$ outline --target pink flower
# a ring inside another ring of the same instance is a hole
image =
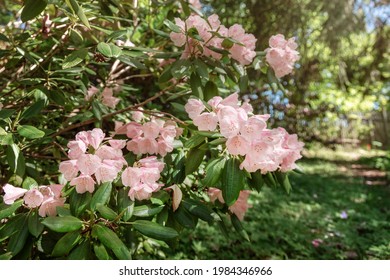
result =
[[[214,111],[216,111],[220,103],[222,102],[223,98],[219,96],[214,96],[214,97],[210,99],[207,103],[211,106]]]
[[[193,119],[194,125],[196,125],[200,131],[213,131],[216,129],[218,121],[218,117],[217,116],[214,112],[208,113],[205,112],[198,116],[197,116]]]
[[[244,218],[244,216],[248,209],[249,208],[252,206],[248,204],[248,200],[250,193],[250,191],[248,190],[243,190],[242,192],[241,190],[237,200],[233,205],[229,207],[229,210],[238,217],[238,219],[242,221]]]
[[[116,159],[121,158],[123,154],[121,149],[116,149],[112,147],[105,145],[103,145],[99,147],[95,153],[99,158],[103,160],[106,159]]]
[[[63,207],[66,199],[64,198],[62,198],[50,197],[45,200],[42,203],[39,209],[39,212],[38,212],[41,217],[52,216],[56,216],[57,214],[57,207]]]
[[[235,136],[239,133],[240,129],[240,125],[237,114],[234,116],[227,116],[221,119],[220,117],[220,131],[223,136],[227,138],[230,138]]]
[[[208,195],[210,199],[210,201],[214,203],[217,199],[218,200],[222,203],[225,203],[222,195],[222,191],[220,189],[216,188],[210,187],[207,192]]]
[[[295,42],[294,38],[290,38],[287,42],[282,34],[277,35],[273,36],[269,39],[270,48],[266,49],[266,60],[273,70],[274,70],[276,77],[280,78],[292,72],[294,64],[299,58],[299,53],[296,51],[297,45]]]
[[[158,160],[156,156],[150,156],[145,158],[144,158],[138,161],[138,163],[141,167],[152,168],[157,168],[158,171],[159,169],[160,174],[163,170],[165,165],[165,163]]]
[[[148,138],[153,139],[157,138],[160,132],[160,128],[158,124],[155,122],[151,121],[146,123],[142,126],[142,130],[145,138]]]
[[[185,110],[188,114],[191,119],[193,119],[198,116],[204,111],[205,107],[202,101],[201,101],[197,99],[190,98],[187,102],[185,106]]]
[[[63,174],[65,179],[68,181],[69,181],[76,177],[79,171],[77,165],[77,160],[67,160],[69,161],[64,161],[60,163],[59,167],[59,171]]]
[[[98,149],[98,148],[102,142],[105,136],[105,135],[101,129],[99,128],[95,128],[91,131],[88,131],[88,139],[89,143],[95,150]]]
[[[78,177],[73,179],[70,183],[71,186],[76,186],[76,192],[81,194],[87,192],[93,193],[94,189],[95,182],[91,176],[85,175],[81,175]]]
[[[142,130],[142,125],[134,122],[131,122],[125,125],[126,129],[126,133],[125,133],[127,137],[132,138],[136,138],[142,135],[143,131]]]
[[[225,106],[229,106],[234,108],[238,108],[240,103],[238,97],[239,97],[237,93],[232,93],[234,94],[231,94],[222,100],[221,100],[220,104]]]
[[[144,117],[144,113],[143,115],[142,111],[132,111],[131,115],[133,120],[137,122],[141,122]],[[142,110],[142,108],[139,109]]]
[[[239,135],[237,135],[227,139],[226,146],[228,150],[231,155],[240,155],[244,156],[245,155],[249,152],[250,146],[250,142],[246,140],[243,136]]]
[[[77,161],[77,165],[80,171],[83,175],[90,175],[94,174],[101,163],[101,159],[99,156],[90,154],[83,154]]]
[[[82,141],[85,145],[87,148],[89,144],[89,132],[85,131],[80,131],[82,132],[78,132],[75,137],[76,141]]]
[[[38,189],[32,189],[28,191],[27,191],[24,196],[24,203],[30,208],[35,208],[41,205],[43,201],[44,196],[43,195]]]
[[[254,116],[249,118],[247,122],[241,127],[240,131],[241,135],[247,139],[247,140],[252,141],[257,139],[261,137],[261,133],[266,127],[266,122]]]
[[[16,200],[24,195],[27,191],[27,190],[21,188],[15,187],[9,184],[7,184],[3,186],[3,191],[4,189],[5,194],[3,198],[4,203],[8,205],[13,204],[15,201]]]
[[[114,148],[115,149],[121,150],[122,149],[125,147],[126,147],[126,140],[110,140],[108,141],[110,145],[110,146]]]
[[[312,245],[317,248],[318,247],[319,247],[322,242],[323,244],[323,240],[321,239],[316,239],[312,240]]]
[[[113,96],[113,89],[111,88],[107,88],[107,87],[103,90],[102,95],[102,103],[108,107],[112,108],[114,109],[118,103],[119,103],[120,99]]]
[[[103,162],[97,169],[95,173],[96,180],[98,184],[106,182],[111,182],[115,180],[118,174],[119,170],[114,166]]]
[[[99,91],[100,90],[96,87],[94,86],[90,86],[92,87],[89,87],[87,91],[87,95],[85,96],[85,100],[88,101],[90,101],[94,95],[95,96]]]
[[[80,140],[75,140],[77,141],[69,141],[68,145],[66,146],[69,148],[68,155],[70,159],[78,159],[81,155],[85,153],[87,149],[87,147],[84,142]]]
[[[137,200],[141,201],[142,200],[146,200],[151,198],[153,192],[153,188],[146,184],[140,184],[134,187],[129,189],[128,195],[129,197],[132,201]]]

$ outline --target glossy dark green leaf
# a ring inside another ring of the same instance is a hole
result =
[[[204,91],[204,95],[205,101],[207,101],[214,97],[214,96],[218,96],[219,94],[217,85],[213,82],[212,81],[208,81],[205,86]]]
[[[83,225],[82,221],[75,217],[71,216],[65,216],[63,217],[48,217],[43,220],[42,223],[50,229],[56,232],[67,232],[74,231],[80,229]]]
[[[185,227],[193,229],[195,229],[195,228],[197,224],[197,219],[188,212],[185,207],[181,205],[173,214],[178,223]]]
[[[25,213],[23,214],[19,214],[9,219],[5,225],[1,228],[0,233],[0,242],[7,239],[17,232],[21,230],[22,227],[26,226],[25,222],[27,218]]]
[[[95,192],[92,197],[90,205],[92,211],[93,210],[94,211],[95,210],[97,205],[100,204],[104,205],[107,204],[110,198],[111,193],[112,189],[112,184],[111,182],[108,182],[101,184]]]
[[[192,73],[190,77],[190,84],[192,92],[192,94],[196,96],[202,100],[204,99],[204,96],[203,92],[201,79],[198,74],[194,73]]]
[[[44,135],[45,137],[45,132],[36,128],[36,127],[29,125],[19,125],[17,128],[17,130],[18,134],[29,139],[33,139],[42,138]]]
[[[1,220],[10,216],[23,204],[23,200],[22,199],[15,201],[13,204],[9,205],[2,204],[0,210],[0,220]]]
[[[118,191],[117,199],[118,203],[118,212],[122,215],[121,219],[126,222],[127,221],[132,217],[134,209],[134,201],[130,200],[130,199],[128,195],[128,190],[127,190],[123,188]]]
[[[241,190],[245,187],[245,174],[243,170],[240,170],[239,166],[240,164],[238,160],[234,158],[231,158],[226,161],[226,163],[222,173],[222,178],[221,187],[222,193],[225,203],[229,206],[233,205],[236,201],[239,195]]]
[[[213,160],[209,162],[205,169],[206,173],[206,175],[204,179],[203,178],[203,183],[205,186],[212,187],[216,186],[220,181],[222,173],[226,163],[226,158],[222,157]]]
[[[288,194],[290,193],[292,188],[289,180],[288,175],[287,173],[277,172],[275,172],[275,176],[278,182],[285,190]]]
[[[8,252],[12,252],[13,256],[17,255],[23,248],[26,242],[29,232],[27,224],[27,217],[24,217],[22,227],[11,236],[8,243],[7,250]]]
[[[204,136],[198,134],[196,134],[190,138],[186,141],[185,140],[184,147],[187,148],[193,148],[200,145],[201,144],[206,141],[204,140],[208,137]]]
[[[239,85],[240,91],[241,93],[245,93],[247,91],[249,83],[249,79],[247,75],[246,75],[239,77]]]
[[[99,224],[95,224],[92,229],[92,235],[97,237],[104,246],[112,250],[118,259],[126,260],[130,260],[132,258],[130,252],[126,246],[114,232],[110,229],[103,225]]]
[[[133,215],[137,217],[148,217],[153,216],[157,214],[162,211],[162,209],[166,206],[164,205],[157,206],[149,205],[143,205],[139,206],[135,206],[134,208]]]
[[[91,247],[90,240],[86,239],[87,240],[84,240],[75,248],[71,251],[68,257],[69,260],[87,260],[91,258],[90,256],[91,254]]]
[[[102,217],[108,220],[114,220],[118,215],[117,213],[110,208],[106,206],[101,204],[97,204],[96,208],[99,213],[100,213]]]
[[[37,16],[46,8],[47,4],[47,0],[25,0],[24,5],[24,7],[21,14],[21,18],[23,22],[25,22],[34,18]]]
[[[100,102],[96,100],[95,99],[92,103],[92,111],[95,117],[99,120],[103,119],[102,118],[102,112]]]
[[[258,192],[260,192],[260,191],[264,184],[264,180],[263,175],[259,172],[261,171],[251,172],[251,177],[248,181],[248,183],[250,187]]]
[[[25,173],[25,160],[23,155],[19,148],[16,144],[12,144],[7,146],[6,151],[7,160],[9,165],[12,172],[20,176],[21,177],[23,177]]]
[[[16,110],[10,109],[1,109],[0,112],[0,120],[3,119],[10,118],[8,117],[12,116],[15,111]]]
[[[264,175],[263,174],[263,178],[265,182],[268,187],[277,187],[277,185],[274,177],[272,173],[270,172],[269,172]]]
[[[138,231],[143,234],[149,237],[160,240],[170,240],[179,236],[178,232],[172,228],[162,226],[162,225],[150,221],[142,220],[138,220],[133,223],[133,227]]]
[[[28,229],[31,234],[36,237],[37,237],[43,232],[44,226],[41,222],[38,214],[37,211],[32,211],[28,218]]]
[[[77,230],[77,231],[68,232],[60,239],[58,241],[54,247],[53,251],[52,252],[52,256],[57,257],[63,256],[69,254],[69,253],[78,243],[81,238],[81,231]]]
[[[206,205],[198,201],[190,199],[185,199],[187,200],[183,200],[181,204],[186,208],[186,210],[195,216],[205,221],[210,223],[216,221],[220,221],[220,217]]]
[[[132,67],[143,70],[147,69],[148,68],[137,59],[123,55],[120,55],[118,58],[120,61],[126,64],[131,66]]]
[[[22,184],[22,188],[29,190],[33,188],[38,187],[38,183],[34,179],[30,177],[26,177],[23,182]]]
[[[111,258],[106,249],[104,245],[102,244],[94,244],[93,246],[94,252],[96,256],[99,260],[110,260]]]
[[[250,239],[247,233],[243,227],[240,220],[238,218],[234,213],[231,217],[232,224],[235,229],[245,240],[250,241]]]
[[[82,194],[78,194],[74,189],[70,195],[70,209],[72,214],[77,217],[81,215],[86,210],[89,205],[91,201],[92,196],[91,193],[87,192]]]
[[[167,66],[161,74],[159,78],[158,82],[161,84],[165,83],[172,79],[173,77],[171,70],[172,66],[170,65],[168,66]]]
[[[28,119],[34,116],[39,114],[44,107],[45,105],[45,101],[42,99],[40,99],[37,101],[25,110],[21,115],[20,119]]]
[[[186,156],[185,167],[185,175],[187,175],[191,174],[196,171],[197,171],[203,160],[203,158],[206,152],[206,150],[200,149],[197,147],[196,147],[189,150]]]

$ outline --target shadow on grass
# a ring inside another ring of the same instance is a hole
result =
[[[181,240],[175,252],[167,252],[167,257],[171,259],[390,259],[390,194],[388,186],[364,186],[362,179],[356,176],[351,176],[350,170],[345,170],[344,164],[352,162],[333,161],[318,159],[304,159],[301,164],[308,174],[302,175],[295,175],[290,178],[293,188],[292,194],[288,195],[281,189],[271,189],[265,186],[261,193],[252,195],[251,200],[253,206],[248,212],[243,223],[252,241],[248,242],[238,236],[232,228],[230,240],[225,239],[217,228],[203,223],[194,231],[183,232]]]

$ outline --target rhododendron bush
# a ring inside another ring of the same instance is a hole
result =
[[[256,38],[240,25],[224,26],[218,15],[204,9],[199,1],[159,1],[159,5],[143,1],[135,1],[119,4],[114,1],[63,1],[27,0],[17,7],[16,17],[1,29],[0,75],[5,77],[0,85],[0,154],[1,158],[0,183],[0,257],[4,259],[45,258],[92,259],[131,259],[141,253],[155,254],[157,249],[175,244],[185,228],[195,228],[199,220],[217,226],[228,239],[232,229],[248,239],[245,229],[245,213],[251,206],[249,201],[251,192],[259,192],[263,186],[291,189],[287,174],[297,168],[296,161],[301,157],[302,143],[285,129],[272,127],[268,123],[271,116],[257,113],[248,98],[249,70],[265,73],[273,87],[280,85],[278,79],[292,72],[299,56],[295,39],[278,34],[269,38]],[[256,50],[256,40],[269,40],[269,49]]]

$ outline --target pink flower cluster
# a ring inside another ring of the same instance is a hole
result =
[[[214,14],[210,16],[206,20],[198,15],[193,14],[189,16],[189,18],[184,21],[178,18],[175,18],[176,25],[180,28],[181,33],[171,32],[170,37],[174,44],[179,47],[186,46],[181,58],[185,59],[192,56],[198,56],[202,55],[219,59],[223,56],[219,53],[214,51],[209,47],[214,47],[220,49],[225,49],[229,51],[231,57],[243,65],[247,65],[251,63],[256,55],[255,46],[257,39],[251,34],[246,33],[242,26],[238,24],[235,24],[229,28],[227,28],[223,25],[221,25],[218,15]],[[223,43],[226,38],[230,38],[239,43],[234,43],[230,46],[224,48]],[[192,37],[187,33],[194,32],[195,29],[201,40],[198,40]]]
[[[114,92],[116,92],[121,89],[120,88],[119,86],[114,88],[109,87],[105,87],[102,92],[101,95],[101,101],[104,105],[113,109],[114,109],[119,102],[121,100],[118,98],[113,96]],[[99,92],[99,89],[93,86],[91,86],[88,90],[85,99],[88,101]]]
[[[96,128],[91,131],[83,131],[76,134],[75,140],[68,143],[68,157],[71,159],[60,163],[59,170],[63,174],[65,179],[70,182],[70,186],[76,186],[76,190],[78,193],[93,192],[96,184],[112,181],[117,178],[118,174],[127,163],[123,156],[122,150],[126,144],[126,140],[108,140],[109,145],[102,143],[104,139],[105,135],[101,129]]]
[[[61,196],[61,192],[63,185],[56,184],[47,186],[41,186],[28,190],[21,188],[15,187],[7,183],[3,188],[5,193],[4,198],[4,203],[8,205],[12,204],[19,198],[23,197],[25,205],[29,208],[35,208],[40,207],[38,212],[41,217],[51,216],[55,216],[57,214],[56,207],[64,205],[66,199]]]
[[[247,211],[247,210],[252,206],[248,204],[248,199],[250,194],[250,190],[245,190],[241,191],[237,200],[233,205],[229,207],[229,210],[238,217],[238,219],[242,221],[244,218],[244,216]],[[208,195],[210,199],[211,202],[215,202],[217,200],[222,203],[224,204],[225,202],[222,196],[222,192],[220,189],[216,188],[209,188],[208,191]]]
[[[149,156],[151,157],[144,158],[135,163],[133,167],[127,167],[123,172],[121,176],[123,185],[131,187],[128,194],[131,200],[142,200],[149,199],[152,195],[152,193],[158,191],[164,185],[156,182],[160,179],[160,174],[163,169],[165,164],[157,159],[155,156]]]
[[[301,157],[300,153],[303,147],[303,143],[299,142],[296,135],[289,135],[283,128],[271,129],[266,129],[266,125],[269,115],[252,115],[253,109],[251,105],[247,102],[241,105],[238,99],[238,94],[234,93],[224,99],[218,96],[214,97],[207,102],[211,109],[204,112],[206,106],[199,100],[190,98],[184,108],[200,131],[215,131],[218,127],[221,134],[227,139],[226,146],[230,154],[235,156],[240,155],[246,157],[240,166],[241,169],[245,168],[249,172],[254,172],[260,169],[263,174],[278,170],[284,172],[296,168],[295,161]]]
[[[297,45],[294,38],[286,40],[283,34],[278,34],[270,37],[269,42],[270,48],[266,49],[266,60],[274,71],[277,78],[280,78],[292,72],[294,64],[299,58],[299,52],[295,50],[297,49]]]
[[[148,154],[150,155],[157,154],[164,156],[173,150],[173,140],[181,134],[182,130],[178,128],[174,122],[170,121],[166,121],[159,119],[153,119],[152,117],[151,121],[141,124],[137,122],[131,122],[116,128],[116,134],[126,134],[131,140],[127,142],[127,149],[137,155]]]

